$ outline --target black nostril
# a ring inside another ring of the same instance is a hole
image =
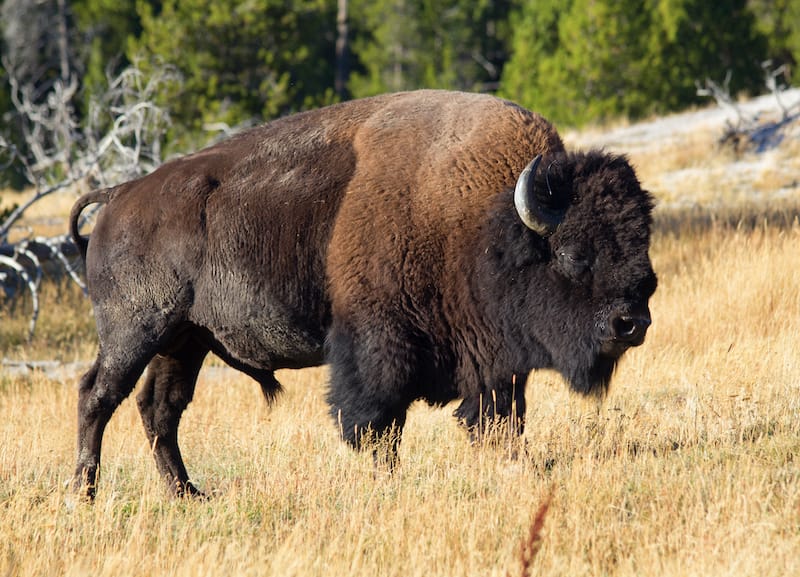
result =
[[[636,325],[633,320],[626,317],[621,317],[614,320],[614,332],[617,337],[625,338],[631,336],[635,333],[636,329]]]
[[[617,340],[629,342],[638,340],[643,338],[645,333],[651,322],[649,318],[623,316],[615,317],[612,321],[612,328],[614,336]]]

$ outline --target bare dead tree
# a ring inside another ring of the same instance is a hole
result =
[[[39,86],[19,81],[11,62],[3,58],[11,90],[11,96],[24,144],[24,150],[0,135],[0,163],[6,168],[14,164],[20,167],[33,189],[30,196],[0,222],[0,297],[6,300],[20,296],[20,287],[26,288],[31,297],[33,310],[29,327],[29,338],[34,332],[39,312],[39,289],[45,262],[53,263],[81,287],[85,287],[72,262],[77,252],[67,234],[44,238],[19,226],[19,222],[28,210],[46,196],[69,187],[77,191],[113,185],[151,171],[162,162],[161,142],[170,123],[167,111],[155,104],[155,95],[165,84],[178,78],[172,69],[164,66],[146,77],[135,64],[108,81],[109,87],[105,94],[91,102],[87,116],[79,122],[75,109],[79,86],[77,76],[70,72],[54,81],[50,90],[41,99]],[[15,241],[9,240],[13,230]]]
[[[726,121],[725,129],[719,140],[720,145],[731,146],[739,153],[749,149],[760,153],[774,146],[781,141],[784,129],[800,118],[800,100],[788,105],[785,100],[788,87],[779,82],[779,78],[786,76],[786,65],[773,69],[771,60],[761,64],[765,72],[765,87],[774,96],[777,108],[780,112],[779,117],[765,120],[759,114],[746,114],[729,92],[730,71],[721,85],[707,78],[703,84],[696,83],[697,95],[713,98],[720,107],[732,111],[735,115],[735,121]]]
[[[347,89],[346,82],[349,72],[348,23],[348,0],[338,0],[337,5],[337,13],[336,24],[337,34],[335,48],[336,62],[335,83],[335,92],[343,101],[347,96]]]

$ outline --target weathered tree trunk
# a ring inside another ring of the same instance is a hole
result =
[[[349,71],[348,52],[348,0],[338,0],[337,19],[336,62],[335,87],[335,91],[337,95],[342,101],[348,98],[347,84],[347,79]]]
[[[58,47],[59,55],[60,77],[65,84],[69,82],[70,72],[67,13],[65,0],[57,0],[58,16]]]

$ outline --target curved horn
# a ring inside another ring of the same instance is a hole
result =
[[[521,173],[515,186],[514,201],[517,212],[523,223],[530,229],[543,236],[547,236],[553,233],[563,219],[563,212],[557,212],[544,207],[537,201],[535,191],[535,175],[539,164],[542,158],[541,154],[535,157]]]

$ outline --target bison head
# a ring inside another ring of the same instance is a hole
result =
[[[648,303],[658,283],[648,255],[653,205],[651,196],[641,188],[633,170],[625,158],[594,151],[586,153],[561,153],[537,158],[521,173],[514,191],[514,212],[505,198],[490,225],[490,249],[485,252],[493,290],[496,313],[513,366],[525,369],[552,367],[563,374],[575,390],[585,394],[604,394],[620,356],[630,347],[642,344],[651,321]]]

